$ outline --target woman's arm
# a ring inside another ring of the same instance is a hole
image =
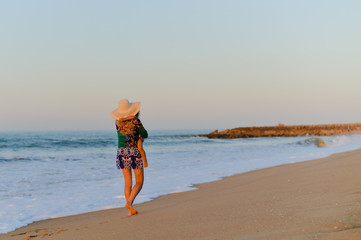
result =
[[[146,130],[143,126],[141,122],[138,118],[134,118],[136,119],[136,123],[137,127],[136,125],[137,132],[143,139],[148,137],[148,134]]]

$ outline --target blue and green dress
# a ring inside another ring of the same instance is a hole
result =
[[[117,152],[116,165],[118,169],[139,169],[143,168],[143,160],[137,146],[139,138],[148,138],[148,134],[146,130],[143,126],[139,118],[135,117],[128,120],[124,120],[116,124],[116,128],[118,136],[118,148]]]

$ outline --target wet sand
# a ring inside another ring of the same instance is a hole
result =
[[[89,240],[96,239],[103,240],[136,239],[208,239],[273,240],[325,239],[329,240],[344,239],[350,240],[361,239],[361,151],[357,150],[333,155],[326,158],[268,168],[228,177],[223,180],[197,185],[199,189],[191,191],[172,194],[160,197],[152,201],[134,206],[139,212],[137,216],[127,217],[127,208],[118,208],[41,221],[34,223],[10,233],[0,235],[0,240],[7,239],[11,240],[24,239],[85,239]]]

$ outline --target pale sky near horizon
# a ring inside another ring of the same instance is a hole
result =
[[[122,98],[142,102],[141,118],[146,129],[220,129],[247,126],[274,125],[281,123],[289,125],[298,124],[345,123],[361,122],[360,104],[361,100],[361,43],[361,1],[307,0],[303,1],[289,0],[202,0],[164,1],[68,0],[56,1],[42,0],[28,1],[13,0],[0,2],[0,65],[0,131],[15,130],[96,130],[114,129],[114,121],[108,116]]]

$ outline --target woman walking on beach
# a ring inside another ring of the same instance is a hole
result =
[[[123,99],[118,102],[118,108],[111,112],[110,116],[116,120],[116,128],[118,136],[118,146],[116,162],[117,168],[122,170],[124,178],[124,194],[126,199],[126,203],[125,207],[128,208],[128,216],[136,215],[138,212],[132,207],[134,200],[142,188],[144,179],[143,165],[143,160],[141,152],[144,153],[143,149],[140,149],[142,140],[148,137],[148,134],[138,117],[141,104],[138,102],[130,103],[127,99]],[[132,188],[132,173],[131,168],[134,171],[136,183]]]

